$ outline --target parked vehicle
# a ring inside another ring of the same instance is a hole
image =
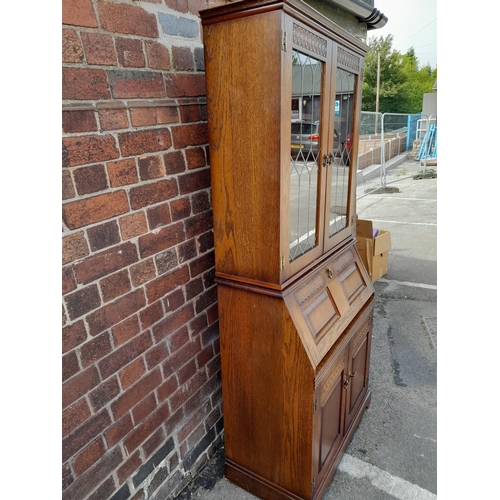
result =
[[[291,157],[297,159],[307,161],[312,161],[316,159],[319,151],[320,131],[320,122],[301,121],[291,123]],[[334,130],[334,149],[333,153],[336,157],[339,153],[339,136],[336,130]]]

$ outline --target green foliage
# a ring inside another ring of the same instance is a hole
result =
[[[422,106],[423,94],[432,92],[432,87],[437,78],[437,68],[433,70],[429,65],[420,68],[413,48],[409,49],[407,53],[403,55],[397,51],[392,49],[393,36],[389,35],[385,37],[374,37],[369,40],[370,49],[365,59],[365,65],[363,87],[362,107],[363,111],[376,111],[377,65],[378,53],[380,55],[379,113],[408,113],[412,114],[421,112]]]

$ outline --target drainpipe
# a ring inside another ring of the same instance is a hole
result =
[[[329,3],[337,7],[339,7],[355,15],[360,23],[366,23],[368,30],[383,28],[386,25],[388,18],[377,9],[367,4],[361,0],[325,0],[325,3]]]

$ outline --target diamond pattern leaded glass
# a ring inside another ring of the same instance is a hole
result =
[[[317,246],[318,198],[319,166],[318,167],[320,126],[321,86],[322,81],[323,63],[312,57],[293,50],[292,57],[293,64],[292,71],[292,101],[295,112],[295,118],[291,124],[290,190],[290,233],[289,237],[290,251],[290,262]]]

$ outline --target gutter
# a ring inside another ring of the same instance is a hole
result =
[[[361,0],[325,0],[325,3],[329,3],[337,7],[339,7],[355,15],[360,23],[367,23],[367,30],[378,29],[384,27],[389,19],[377,9],[367,4]]]

